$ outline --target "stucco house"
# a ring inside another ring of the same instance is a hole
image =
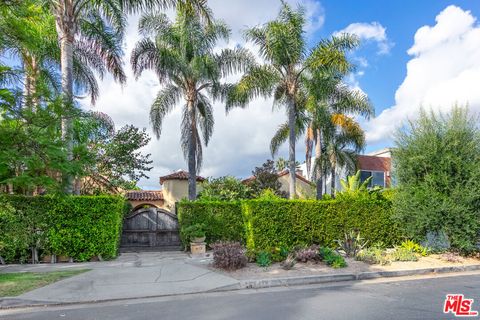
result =
[[[296,170],[296,196],[299,198],[305,198],[314,197],[315,191],[314,184],[306,178],[303,174],[302,170]],[[285,169],[277,173],[278,177],[278,181],[279,181],[281,185],[280,190],[286,192],[288,195],[290,186],[289,179],[289,169]],[[254,175],[242,180],[243,183],[247,183],[255,179]]]
[[[391,152],[391,148],[387,148],[376,151],[363,155],[358,155],[357,158],[356,170],[361,170],[361,182],[365,181],[368,177],[372,177],[369,187],[380,186],[386,188],[391,187],[394,183],[391,176],[392,167]],[[340,180],[344,179],[348,176],[355,174],[355,172],[349,172],[344,168],[337,168],[335,177],[335,185],[337,190],[341,190]],[[323,180],[325,184],[323,191],[328,194],[331,193],[331,174],[328,174]],[[307,172],[306,162],[298,168],[304,172]],[[311,182],[311,176],[306,178]],[[315,163],[313,157],[311,163]]]
[[[175,203],[183,199],[188,197],[188,181],[189,173],[183,170],[179,170],[171,174],[159,178],[160,185],[162,186],[162,190],[131,190],[126,192],[125,196],[132,206],[133,210],[143,207],[154,207],[163,209],[173,213],[175,210]],[[196,176],[197,186],[197,192],[202,191],[202,185],[201,183],[206,179],[200,176]]]

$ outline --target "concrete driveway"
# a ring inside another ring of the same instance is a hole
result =
[[[87,263],[65,264],[17,265],[3,267],[0,272],[12,272],[27,271],[36,272],[85,268],[92,269],[91,271],[69,278],[35,290],[28,292],[13,299],[6,299],[0,300],[0,306],[27,303],[58,303],[85,302],[102,300],[123,299],[192,293],[206,292],[223,288],[235,288],[238,284],[238,280],[229,277],[189,263],[192,259],[182,252],[146,252],[144,253],[123,253],[116,261]]]

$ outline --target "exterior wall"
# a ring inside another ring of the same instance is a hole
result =
[[[310,184],[304,181],[297,178],[296,181],[296,194],[298,198],[302,198],[303,199],[313,197],[315,196],[315,188]],[[278,180],[281,184],[281,186],[280,190],[288,193],[289,191],[289,176],[288,174],[279,177]]]
[[[185,198],[188,198],[188,180],[180,180],[174,179],[170,180],[164,181],[162,191],[164,199],[164,209],[165,209],[173,213],[175,212],[175,203]],[[201,183],[197,182],[197,194],[203,189]]]
[[[166,209],[164,206],[165,204],[163,200],[157,200],[153,201],[145,200],[129,200],[130,205],[131,203],[132,209],[143,205],[153,205],[157,207],[158,208]]]

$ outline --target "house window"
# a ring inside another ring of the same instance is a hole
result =
[[[385,172],[381,171],[375,171],[361,170],[361,183],[363,183],[367,178],[372,177],[368,186],[370,188],[374,187],[375,186],[386,187],[385,178]]]

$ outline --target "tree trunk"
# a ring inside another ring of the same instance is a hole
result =
[[[316,179],[316,197],[318,201],[322,198],[323,194],[322,185],[323,187],[322,176],[323,174],[322,169],[319,163],[321,155],[321,132],[319,129],[315,129],[317,130],[316,136],[315,147],[315,161],[316,167],[315,165]]]
[[[334,199],[335,195],[335,191],[336,185],[335,187],[336,181],[336,170],[334,165],[331,170],[331,195]]]
[[[195,102],[191,98],[188,102],[188,111],[190,119],[190,127],[189,134],[190,134],[188,146],[188,169],[189,173],[188,184],[188,197],[190,201],[194,201],[196,198],[196,152],[196,117]]]
[[[288,104],[288,114],[289,136],[289,198],[293,200],[296,196],[296,177],[295,154],[295,133],[296,119],[295,104],[293,98],[290,98]]]
[[[57,24],[57,31],[60,39],[61,59],[61,76],[62,94],[63,106],[61,124],[61,132],[62,138],[65,144],[67,159],[70,163],[73,159],[73,146],[72,123],[72,116],[71,112],[73,107],[73,45],[74,35],[71,30],[65,30]],[[70,174],[64,174],[63,178],[64,192],[71,195],[73,191],[73,176]]]

